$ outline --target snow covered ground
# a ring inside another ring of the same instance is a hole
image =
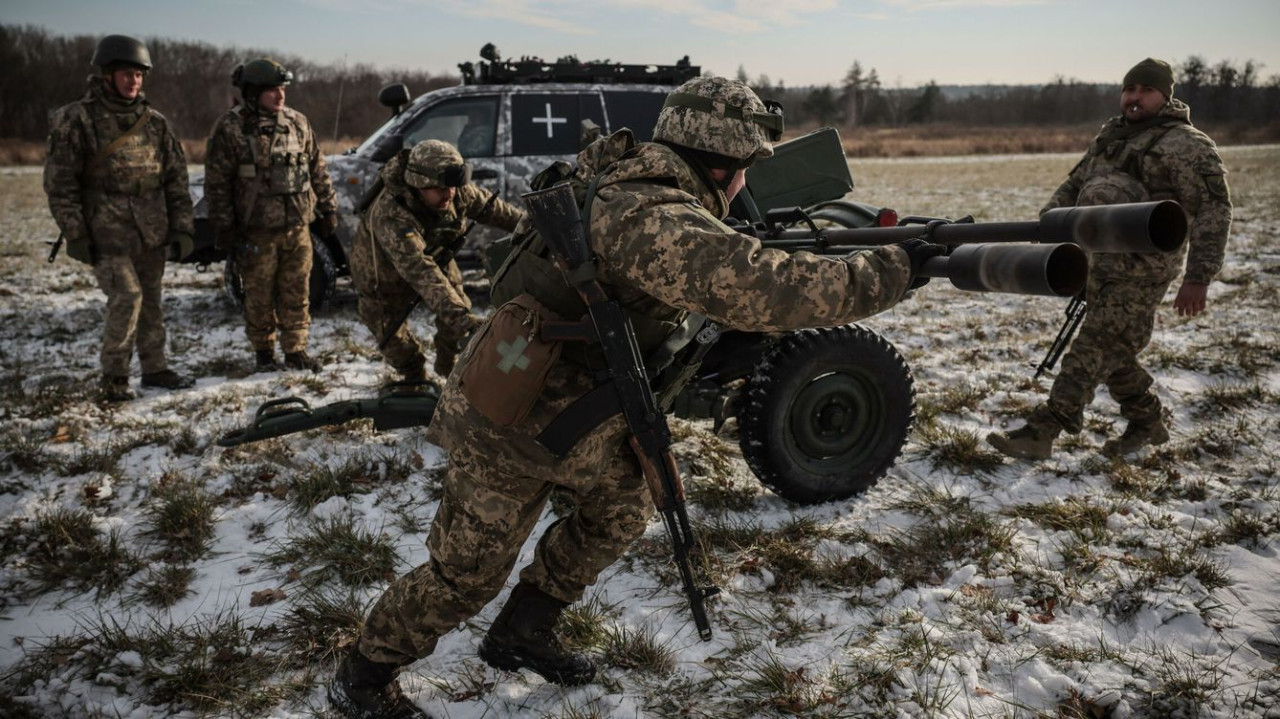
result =
[[[716,437],[709,423],[674,423],[708,569],[723,592],[710,603],[715,639],[699,642],[668,562],[660,523],[600,580],[564,626],[572,642],[596,654],[604,669],[596,683],[570,690],[486,667],[474,653],[502,598],[441,642],[435,654],[409,668],[401,682],[422,707],[440,717],[837,716],[1280,717],[1280,464],[1274,439],[1280,431],[1280,147],[1224,148],[1237,211],[1226,267],[1202,318],[1179,319],[1166,303],[1145,358],[1173,415],[1173,441],[1126,462],[1109,462],[1098,450],[1124,427],[1104,389],[1086,416],[1086,430],[1043,463],[1002,461],[978,441],[1045,395],[1049,382],[1029,378],[1060,322],[1064,300],[965,294],[936,280],[910,301],[865,323],[894,341],[915,372],[919,421],[900,461],[874,489],[851,500],[806,508],[791,504],[761,488],[737,451],[733,425]],[[56,236],[34,172],[3,170],[0,181],[0,715],[18,717],[313,716],[324,711],[323,689],[335,649],[350,640],[353,624],[392,576],[426,560],[425,536],[437,504],[444,456],[414,429],[380,433],[363,423],[225,450],[213,443],[266,400],[296,394],[315,404],[371,395],[389,378],[347,294],[313,322],[312,349],[327,365],[321,374],[248,374],[251,358],[239,315],[222,296],[220,272],[172,265],[166,280],[166,308],[173,365],[200,378],[195,389],[173,393],[150,390],[123,406],[95,401],[102,300],[87,269],[65,259],[47,265],[45,241]],[[1030,219],[1075,159],[1073,155],[856,161],[857,197],[907,213],[996,220]],[[572,499],[557,497],[533,534],[535,538]],[[422,313],[413,320],[423,336],[431,327]]]

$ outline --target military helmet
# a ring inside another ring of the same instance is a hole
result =
[[[1138,180],[1128,173],[1116,170],[1093,175],[1083,185],[1077,197],[1077,206],[1111,205],[1115,204],[1145,202],[1151,200],[1148,191]]]
[[[125,64],[139,67],[144,70],[151,70],[152,64],[148,50],[142,42],[132,37],[121,35],[107,35],[98,42],[90,64],[106,70],[110,65]]]
[[[268,58],[257,58],[237,66],[232,73],[232,86],[242,89],[246,86],[267,87],[288,86],[293,79],[293,74],[276,61]]]
[[[784,124],[781,106],[775,103],[764,103],[744,82],[718,77],[700,77],[686,82],[669,95],[658,117],[653,136],[655,141],[663,141],[684,147],[730,158],[748,164],[756,158],[773,156],[772,143],[780,139]]]
[[[404,171],[405,183],[416,188],[427,188],[460,187],[469,183],[471,178],[471,165],[463,160],[462,156],[454,146],[446,142],[438,140],[425,140],[415,145],[410,152]]]

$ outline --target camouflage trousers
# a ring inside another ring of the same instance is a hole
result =
[[[403,665],[431,654],[439,638],[479,612],[500,592],[555,485],[527,477],[501,474],[488,465],[461,463],[453,454],[445,478],[445,492],[428,535],[429,561],[397,579],[381,596],[367,617],[356,647],[372,661]],[[572,602],[643,533],[654,510],[646,484],[630,448],[624,443],[598,480],[587,491],[571,493],[577,505],[570,514],[555,521],[540,537],[531,563],[520,572],[520,579],[563,601]]]
[[[247,336],[254,350],[274,350],[277,329],[283,352],[298,352],[306,348],[310,323],[309,306],[309,282],[313,259],[309,228],[304,225],[278,230],[252,230],[245,235],[236,253],[236,261],[241,277],[245,297],[244,308]]]
[[[167,369],[165,350],[166,335],[161,301],[162,281],[168,248],[162,247],[143,249],[127,255],[111,255],[100,257],[92,268],[99,287],[106,296],[106,307],[101,352],[102,371],[105,376],[128,377],[135,344],[143,373],[159,372]]]
[[[1087,312],[1078,334],[1064,358],[1046,404],[1040,411],[1045,412],[1068,432],[1075,433],[1083,428],[1083,409],[1091,403],[1097,386],[1104,383],[1126,419],[1140,423],[1152,421],[1160,416],[1161,403],[1151,388],[1155,380],[1138,362],[1138,354],[1149,344],[1154,328],[1154,318],[1171,280],[1151,277],[1099,278],[1091,276],[1086,290]]]
[[[398,277],[390,278],[384,275],[373,289],[364,287],[357,281],[358,299],[358,311],[362,321],[373,335],[375,342],[381,342],[393,323],[399,320],[419,296],[412,286]],[[422,303],[430,307],[434,305],[445,306],[451,310],[435,316],[435,341],[437,353],[456,353],[458,344],[467,334],[468,327],[459,327],[461,320],[466,320],[471,303],[462,290],[462,278],[456,264],[450,263],[446,274],[456,291],[446,298],[425,298]],[[424,367],[425,357],[421,344],[412,331],[407,318],[379,350],[387,363],[400,374],[412,373]]]

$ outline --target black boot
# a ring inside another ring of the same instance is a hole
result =
[[[284,364],[287,369],[304,370],[308,370],[314,373],[319,373],[322,368],[322,364],[317,360],[309,356],[305,350],[300,350],[296,352],[287,352],[284,356]]]
[[[194,384],[194,378],[179,374],[170,369],[166,369],[156,372],[144,373],[141,378],[142,387],[171,389],[172,390],[191,388]]]
[[[255,351],[255,372],[273,372],[281,369],[280,365],[276,362],[273,349],[261,349]]]
[[[374,662],[364,657],[354,646],[342,661],[327,689],[327,697],[330,704],[340,715],[352,719],[430,719],[429,715],[420,709],[402,693],[396,678],[399,669],[398,665]]]
[[[594,664],[587,655],[565,651],[553,630],[557,620],[568,604],[549,595],[532,585],[521,582],[512,591],[511,595],[480,645],[479,655],[489,666],[510,671],[525,668],[532,670],[550,682],[570,686],[582,685],[592,681],[596,672]]]

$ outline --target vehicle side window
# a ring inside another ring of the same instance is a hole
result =
[[[513,155],[574,155],[581,149],[582,120],[589,119],[601,128],[605,127],[602,106],[598,92],[584,93],[517,93],[511,95],[512,149]]]
[[[605,91],[604,96],[609,118],[609,132],[614,132],[624,127],[632,130],[637,141],[646,142],[651,140],[654,126],[666,97],[666,93],[656,92],[615,92]]]
[[[422,141],[432,139],[444,141],[454,145],[465,158],[495,156],[498,96],[463,98],[447,101],[430,107],[411,122],[404,132],[403,148],[409,148]]]

